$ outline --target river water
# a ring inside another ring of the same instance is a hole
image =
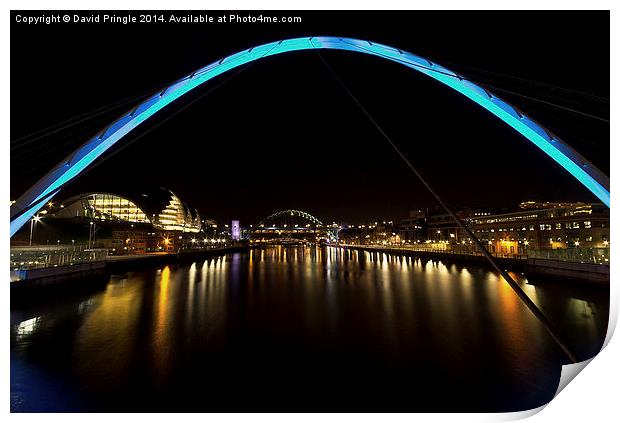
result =
[[[202,411],[514,411],[536,407],[550,401],[557,387],[564,356],[547,333],[504,281],[483,267],[326,247],[272,247],[195,262],[113,275],[105,286],[94,291],[58,295],[11,310],[11,407],[13,411]],[[604,340],[608,317],[608,291],[524,278],[513,273],[528,294],[553,321],[582,360],[596,355]]]

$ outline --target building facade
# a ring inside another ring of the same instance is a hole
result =
[[[216,223],[201,218],[196,210],[191,209],[169,190],[159,188],[146,193],[134,194],[130,197],[106,192],[85,193],[69,198],[39,213],[45,213],[45,221],[50,223],[54,221],[77,227],[82,226],[88,228],[88,239],[77,239],[88,245],[108,249],[111,254],[140,254],[148,252],[172,252],[195,245],[199,238],[204,244],[205,240],[210,233],[209,245],[215,239],[212,233],[216,231]]]
[[[529,201],[521,203],[517,208],[508,209],[504,208],[495,211],[466,208],[454,211],[456,215],[493,254],[508,257],[526,255],[536,256],[538,252],[573,249],[574,251],[589,252],[608,257],[610,238],[610,220],[609,209],[601,203],[558,203]],[[476,249],[470,236],[459,226],[449,214],[435,210],[431,212],[418,210],[410,212],[409,218],[402,219],[399,225],[384,224],[354,225],[340,232],[340,242],[361,245],[404,245],[418,244],[422,248],[437,250],[454,250],[458,244],[458,251],[472,251]]]
[[[526,254],[528,249],[542,250],[547,249],[580,248],[607,248],[609,244],[610,227],[609,210],[604,204],[572,203],[547,203],[525,202],[520,204],[519,210],[511,213],[497,214],[471,218],[471,225],[474,233],[480,240],[488,245],[491,252],[501,254]]]

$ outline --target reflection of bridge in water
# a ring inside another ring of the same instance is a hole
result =
[[[282,210],[271,215],[260,222],[257,227],[252,229],[248,237],[250,243],[273,244],[293,244],[316,243],[328,243],[337,242],[340,228],[338,224],[327,225],[323,224],[320,220],[310,214],[303,211],[295,210]]]

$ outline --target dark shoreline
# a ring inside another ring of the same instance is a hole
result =
[[[248,246],[234,246],[207,250],[186,251],[178,253],[131,256],[117,256],[97,265],[81,269],[71,266],[54,268],[57,273],[10,283],[10,297],[11,307],[24,305],[33,302],[44,300],[50,296],[65,295],[75,293],[89,292],[103,289],[112,275],[129,271],[150,268],[169,264],[184,263],[207,258],[226,255],[231,253],[248,251]]]
[[[507,270],[517,272],[527,276],[538,278],[543,277],[549,281],[585,287],[591,287],[608,289],[610,280],[609,275],[609,266],[584,263],[563,262],[554,260],[532,259],[516,259],[496,257],[498,264]],[[462,264],[473,264],[487,268],[492,268],[484,256],[436,252],[416,251],[395,248],[391,249],[379,248],[371,246],[346,246],[340,245],[333,247],[375,253],[384,253],[393,256],[406,256],[435,261],[440,260],[447,263]]]

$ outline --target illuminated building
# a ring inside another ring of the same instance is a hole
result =
[[[411,210],[407,218],[401,219],[400,225],[398,225],[397,231],[400,237],[404,242],[412,243],[421,242],[426,240],[426,229],[427,231],[426,213],[422,210]]]
[[[525,202],[520,204],[520,210],[515,212],[473,217],[470,222],[475,235],[488,247],[491,252],[501,254],[523,254],[529,249],[592,248],[608,248],[610,231],[609,209],[601,203],[545,203]]]
[[[93,244],[96,232],[97,245],[109,249],[112,254],[132,254],[153,251],[175,251],[182,243],[184,233],[195,234],[201,232],[202,220],[198,212],[190,208],[171,191],[161,188],[146,192],[126,194],[99,192],[82,194],[66,199],[55,206],[49,206],[50,217],[58,221],[65,221],[77,224],[89,224],[93,234],[89,233],[88,243]]]
[[[609,209],[601,203],[558,203],[529,201],[521,203],[517,209],[500,208],[500,212],[467,208],[459,209],[454,212],[459,218],[487,248],[491,253],[507,257],[532,253],[538,251],[564,249],[600,249],[597,253],[608,254],[610,242],[610,222]],[[449,250],[456,246],[461,250],[472,251],[476,249],[472,239],[460,228],[451,216],[436,209],[432,212],[418,210],[410,212],[410,217],[401,220],[400,225],[393,225],[389,222],[377,222],[366,225],[348,225],[339,234],[340,242],[348,244],[369,245],[428,244],[423,247],[438,250]],[[600,252],[607,249],[607,253]]]
[[[339,242],[354,245],[399,245],[407,241],[403,237],[403,232],[399,230],[393,221],[374,221],[367,224],[355,225],[347,225],[339,232]]]
[[[156,215],[152,223],[157,228],[165,230],[174,231],[189,232],[196,233],[200,231],[201,225],[200,216],[196,210],[193,211],[183,204],[179,198],[170,191],[170,199],[168,205]]]
[[[145,223],[150,224],[156,229],[168,231],[174,231],[198,233],[201,228],[201,220],[198,212],[189,208],[171,191],[161,189],[157,191],[155,196],[153,193],[143,194],[131,200],[120,195],[109,193],[94,193],[82,194],[68,199],[62,202],[63,207],[54,213],[55,218],[81,218],[95,219],[101,221],[108,221],[140,224]]]
[[[231,237],[233,241],[239,241],[241,238],[241,232],[238,220],[233,220],[231,226]]]

